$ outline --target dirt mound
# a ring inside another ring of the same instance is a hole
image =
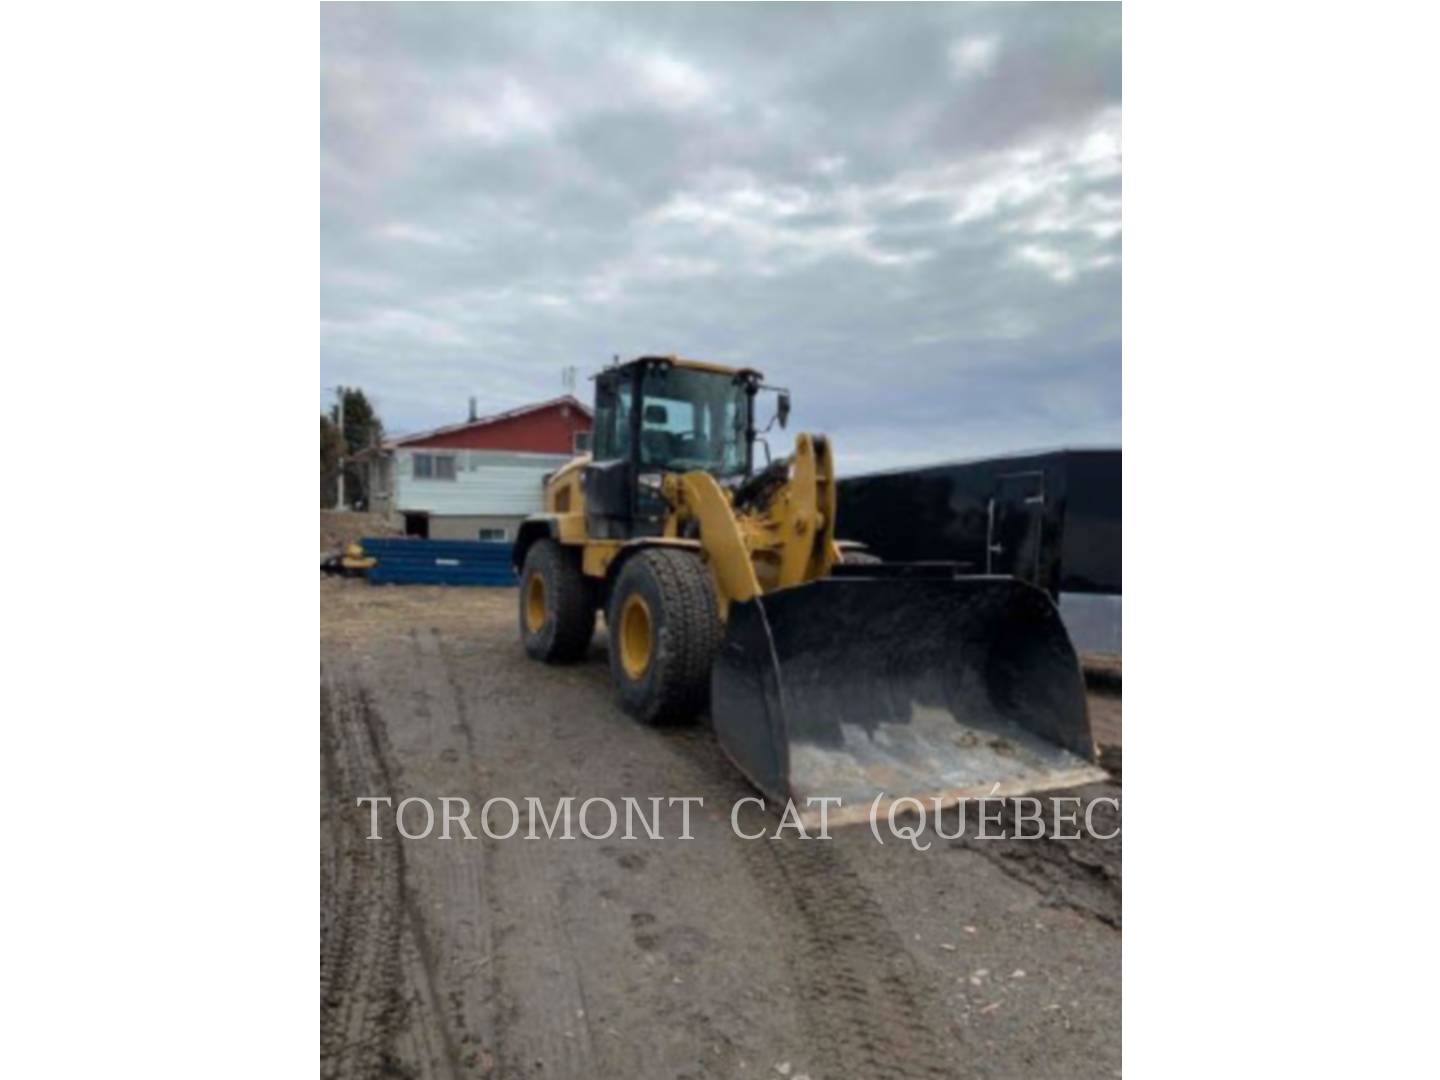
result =
[[[320,515],[320,553],[331,553],[341,551],[349,544],[368,536],[403,536],[403,522],[399,517],[378,513],[321,510]]]

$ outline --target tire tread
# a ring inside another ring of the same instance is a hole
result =
[[[526,554],[519,599],[521,634],[530,655],[549,663],[566,663],[581,659],[586,655],[594,633],[595,611],[590,588],[571,553],[553,539],[544,538],[534,542]],[[532,567],[544,577],[547,593],[553,594],[554,628],[550,636],[529,634],[525,621],[525,585]]]
[[[632,574],[648,572],[656,584],[664,614],[655,660],[653,691],[635,713],[644,723],[655,724],[690,721],[708,705],[711,666],[723,635],[710,576],[698,557],[689,551],[656,546],[636,554],[622,571],[610,610],[615,613],[628,590],[625,580]]]

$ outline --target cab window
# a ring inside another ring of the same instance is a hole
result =
[[[630,371],[603,374],[597,381],[597,409],[593,428],[594,460],[604,461],[628,458],[630,446],[630,422],[633,397],[633,378]]]

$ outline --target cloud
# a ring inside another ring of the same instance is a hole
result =
[[[457,237],[425,226],[404,222],[391,222],[379,227],[378,234],[390,240],[435,248],[460,248],[465,246],[464,241]]]
[[[668,109],[685,109],[700,105],[712,99],[716,92],[712,79],[692,63],[680,57],[662,52],[624,49],[620,53],[620,65],[631,72],[634,80],[648,92],[656,105]]]
[[[795,425],[832,433],[843,469],[1072,442],[1118,442],[1121,266],[1119,15],[1112,5],[777,5],[561,5],[327,5],[322,8],[322,385],[363,385],[393,430],[422,428],[461,417],[470,394],[496,410],[558,393],[564,367],[596,368],[616,353],[675,352],[758,366],[795,392]]]
[[[969,36],[961,38],[951,44],[948,53],[953,74],[963,78],[972,77],[986,73],[993,67],[999,47],[998,37],[991,36]]]
[[[499,144],[531,136],[543,136],[551,131],[556,121],[555,114],[550,107],[514,78],[505,78],[493,92],[481,95],[467,95],[444,99],[437,105],[436,115],[439,126],[444,133],[456,139],[478,139],[486,143]]]

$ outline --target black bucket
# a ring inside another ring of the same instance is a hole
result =
[[[1088,782],[1104,776],[1095,765],[1081,667],[1057,611],[1047,594],[1014,578],[903,576],[877,567],[776,592],[730,607],[725,640],[712,672],[712,716],[721,747],[756,787],[779,803],[792,798],[803,813],[808,798],[837,797],[830,820],[852,820],[905,795],[948,805],[963,797],[1016,795]]]

